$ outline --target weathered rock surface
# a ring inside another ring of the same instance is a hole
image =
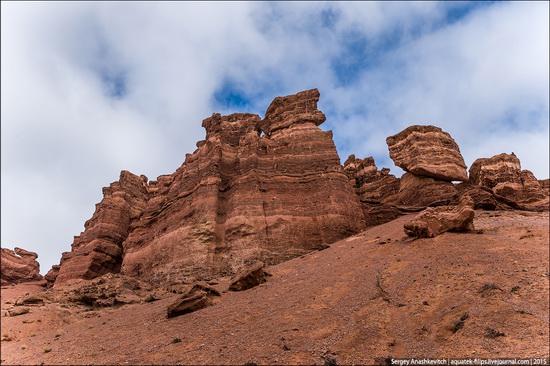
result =
[[[373,226],[382,224],[390,221],[398,217],[402,214],[400,210],[392,204],[396,202],[396,198],[400,188],[400,179],[389,173],[389,169],[385,168],[378,170],[372,157],[368,157],[364,159],[358,159],[352,154],[348,158],[344,164],[344,171],[348,177],[357,194],[360,198],[361,204],[366,222],[366,226]]]
[[[271,135],[274,131],[287,128],[294,125],[311,123],[317,126],[323,123],[326,119],[325,115],[317,109],[317,103],[321,93],[316,89],[306,90],[293,95],[281,97],[276,97],[266,111],[265,118],[260,124],[261,129],[268,135]]]
[[[469,173],[470,177],[468,181],[460,186],[458,190],[469,193],[474,200],[476,208],[490,208],[493,204],[487,204],[488,201],[495,201],[494,208],[512,208],[525,210],[540,211],[549,209],[549,205],[548,192],[541,185],[531,171],[527,170],[521,170],[521,166],[520,161],[514,153],[510,154],[503,153],[489,158],[480,158],[475,161],[470,168]],[[492,195],[493,199],[489,198],[488,194]]]
[[[0,252],[1,266],[1,285],[14,284],[25,282],[40,280],[43,279],[39,272],[40,270],[39,264],[36,260],[38,256],[37,254],[20,248],[16,248],[13,250],[5,248],[1,248]]]
[[[411,207],[424,207],[445,205],[449,203],[454,196],[458,191],[452,183],[428,177],[418,176],[411,173],[406,173],[401,176],[399,192],[396,197],[395,202],[399,205]]]
[[[396,165],[413,174],[437,179],[445,181],[466,181],[468,178],[464,161],[458,146],[452,137],[440,128],[433,126],[425,126],[415,125],[409,127],[395,135],[391,136],[386,139],[390,152],[390,156]]]
[[[262,283],[266,282],[267,274],[264,269],[264,264],[258,261],[238,272],[230,281],[229,290],[234,291],[241,291],[249,289],[258,285]]]
[[[542,180],[538,180],[539,183],[541,187],[545,193],[546,195],[550,195],[550,179],[546,179]]]
[[[109,272],[141,277],[154,283],[189,283],[194,280],[234,274],[247,263],[260,260],[267,264],[274,264],[300,255],[358,232],[364,228],[365,222],[359,200],[342,168],[330,133],[316,127],[326,118],[317,108],[319,93],[316,89],[289,96],[276,98],[268,109],[264,120],[252,114],[213,115],[203,121],[207,139],[197,143],[197,151],[187,155],[184,163],[174,174],[161,176],[155,181],[147,182],[146,178],[123,172],[120,180],[104,191],[104,198],[83,233],[75,239],[71,252],[63,255],[55,285],[78,278],[90,279]],[[55,277],[55,268],[48,278]]]
[[[167,318],[170,318],[186,314],[205,308],[214,304],[215,298],[220,296],[219,292],[204,282],[201,281],[194,284],[190,289],[167,308]]]
[[[358,195],[365,200],[381,202],[390,201],[396,196],[399,191],[400,183],[399,179],[389,173],[390,169],[384,168],[379,171],[372,157],[368,157],[364,159],[358,159],[354,155],[350,155],[344,164],[344,170],[348,177],[352,182]]]
[[[474,231],[473,223],[474,215],[474,201],[467,195],[463,195],[460,199],[459,205],[453,206],[443,206],[432,208],[428,208],[415,216],[413,220],[403,225],[407,235],[422,238],[431,238],[448,231]]]
[[[63,292],[54,292],[57,301],[76,303],[97,307],[108,307],[123,304],[139,303],[147,297],[152,289],[149,284],[134,278],[130,278],[116,274],[110,273],[92,280],[77,282],[65,287]]]
[[[131,223],[141,216],[146,204],[148,193],[145,176],[137,176],[127,171],[122,171],[118,181],[103,189],[104,198],[97,206],[93,217],[85,223],[85,231],[74,238],[71,251],[63,254],[58,271],[56,268],[47,274],[47,279],[55,278],[55,284],[65,283],[73,279],[92,279],[107,273],[120,273],[123,255],[122,245],[131,230]]]

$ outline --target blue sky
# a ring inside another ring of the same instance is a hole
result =
[[[373,156],[379,168],[388,167],[397,176],[403,172],[390,161],[385,139],[412,124],[431,124],[441,127],[455,138],[468,166],[477,158],[515,152],[524,167],[541,179],[549,177],[549,2],[2,2],[1,23],[1,111],[2,247],[19,247],[38,252],[43,272],[59,261],[62,251],[69,251],[74,235],[80,234],[102,196],[101,188],[118,179],[121,169],[152,178],[174,172],[205,135],[200,122],[213,113],[252,112],[262,116],[273,98],[317,87],[321,93],[319,107],[328,117],[321,129],[333,131],[335,143],[342,162],[352,153],[359,157]]]

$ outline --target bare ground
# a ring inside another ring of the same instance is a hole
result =
[[[28,314],[1,317],[1,364],[291,364],[382,364],[389,358],[549,358],[549,213],[530,213],[514,211],[485,212],[477,210],[475,222],[477,233],[447,233],[432,239],[409,240],[403,232],[403,223],[411,218],[404,217],[334,244],[329,248],[268,268],[272,275],[266,283],[244,292],[225,292],[214,306],[190,314],[166,319],[166,309],[179,295],[174,295],[154,302],[97,309],[84,306],[53,303],[29,306]],[[12,308],[17,297],[27,293],[46,291],[38,283],[1,288],[2,309]],[[227,289],[227,279],[220,279],[218,289]]]

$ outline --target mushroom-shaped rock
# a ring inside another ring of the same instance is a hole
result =
[[[468,178],[464,161],[459,148],[454,140],[449,134],[438,127],[430,126],[413,125],[395,135],[388,137],[386,141],[389,148],[390,156],[396,165],[413,174],[437,179],[447,181],[466,181]]]

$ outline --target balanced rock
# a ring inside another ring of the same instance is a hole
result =
[[[1,248],[0,250],[1,268],[1,285],[14,284],[25,282],[40,280],[43,278],[39,272],[40,268],[39,264],[36,260],[38,256],[37,254],[20,248],[16,248],[13,250],[5,248]]]
[[[258,285],[262,283],[266,282],[266,278],[267,274],[264,270],[264,263],[258,261],[238,272],[230,281],[229,290],[234,291],[241,291],[249,289]]]
[[[396,165],[413,174],[437,179],[445,181],[466,181],[468,178],[464,161],[459,148],[454,140],[449,134],[438,127],[432,126],[427,126],[413,125],[395,135],[388,137],[386,140],[390,152],[390,156]]]
[[[460,196],[459,204],[455,206],[443,206],[432,208],[428,208],[420,213],[411,221],[404,225],[405,233],[410,236],[421,238],[431,238],[448,231],[474,231],[473,221],[475,213],[473,200],[467,195]]]

